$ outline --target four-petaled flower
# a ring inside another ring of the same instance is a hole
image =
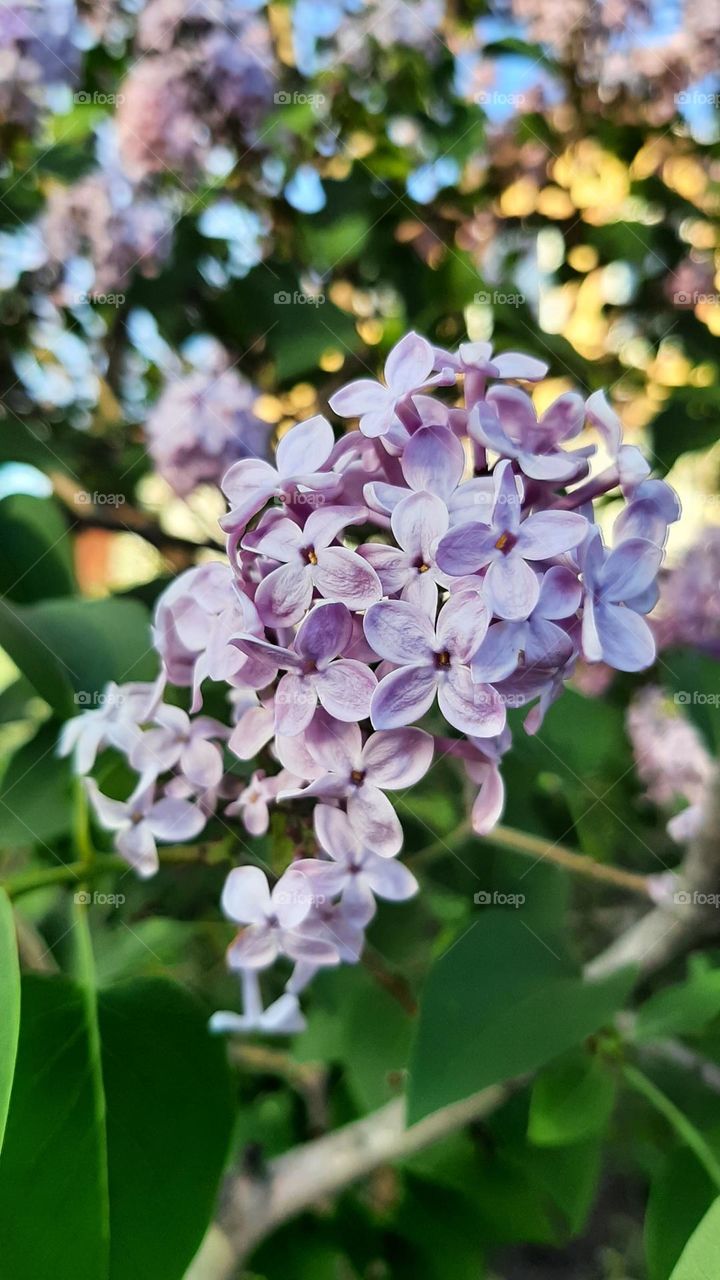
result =
[[[132,795],[125,801],[114,800],[102,794],[93,779],[87,778],[85,784],[98,819],[106,829],[116,832],[115,843],[118,852],[142,878],[150,877],[158,870],[159,864],[156,841],[173,842],[190,840],[199,835],[206,823],[206,817],[200,808],[184,799],[168,796],[155,800],[155,779],[142,778]]]
[[[361,432],[368,437],[385,436],[394,427],[403,425],[401,415],[404,406],[409,406],[413,419],[417,416],[409,402],[413,393],[441,378],[442,374],[433,377],[435,356],[432,346],[418,334],[410,332],[390,351],[385,364],[385,385],[373,379],[360,379],[350,383],[330,398],[329,405],[339,416],[349,418],[358,417]]]

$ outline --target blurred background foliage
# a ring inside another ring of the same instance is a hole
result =
[[[449,347],[468,336],[548,360],[553,375],[534,394],[542,407],[563,390],[607,388],[627,431],[682,494],[685,516],[671,531],[667,577],[685,570],[718,523],[719,274],[718,6],[645,0],[512,0],[507,4],[310,0],[245,7],[233,3],[46,3],[7,4],[0,12],[0,805],[2,877],[72,859],[84,813],[67,763],[54,754],[59,723],[115,681],[154,677],[149,618],[156,595],[178,569],[222,554],[220,493],[212,482],[180,494],[147,447],[146,420],[171,443],[184,410],[162,396],[195,373],[204,389],[230,368],[248,384],[251,413],[277,435],[326,406],[339,383],[380,369],[385,352],[410,327]],[[501,1277],[505,1280],[665,1280],[718,1188],[673,1132],[630,1091],[619,1094],[611,1044],[566,1050],[495,1117],[372,1179],[317,1215],[285,1227],[255,1253],[248,1274],[270,1280]],[[491,1009],[477,1014],[488,1036],[464,1045],[431,1002],[439,955],[468,945],[475,999],[503,982],[507,1000],[548,963],[544,938],[560,939],[570,972],[634,917],[623,892],[569,883],[563,873],[467,837],[464,795],[449,765],[400,802],[410,860],[422,869],[423,895],[378,915],[363,966],[317,979],[307,1031],[290,1046],[235,1046],[236,1150],[254,1164],[397,1097],[419,1042],[432,1078],[448,1055],[463,1063],[492,1057]],[[664,827],[673,806],[634,765],[626,712],[636,683],[583,670],[533,740],[519,733],[504,766],[511,826],[647,874],[677,865],[679,852]],[[147,886],[125,874],[107,887],[125,898],[90,913],[99,982],[173,976],[209,1010],[237,1002],[222,956],[232,929],[219,917],[219,891],[239,839],[218,828],[203,866],[165,869]],[[717,751],[718,555],[700,582],[695,634],[676,626],[652,674],[671,726],[679,690],[705,694],[686,710],[708,757]],[[662,1027],[720,1063],[718,955],[713,950],[674,970]],[[52,885],[22,900],[21,915],[47,969],[69,963],[69,905]],[[652,1076],[720,1153],[720,1097],[686,1069],[663,1062]],[[268,835],[244,847],[282,870],[293,842],[288,817],[276,812]],[[477,892],[525,895],[522,917],[476,905]],[[123,794],[122,763],[107,754],[102,790]],[[423,1026],[416,1037],[418,999],[424,990]],[[550,1010],[536,1010],[538,1035]]]

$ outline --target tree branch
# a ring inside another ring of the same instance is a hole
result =
[[[216,1218],[185,1280],[234,1280],[245,1256],[277,1227],[323,1199],[334,1195],[384,1163],[401,1159],[494,1112],[523,1081],[498,1084],[435,1113],[407,1129],[404,1122],[404,1099],[399,1098],[373,1113],[330,1134],[304,1144],[271,1161],[263,1177],[253,1177],[244,1171],[228,1174]],[[640,979],[662,967],[696,942],[720,929],[718,911],[701,900],[703,895],[717,893],[720,880],[720,775],[716,775],[706,797],[702,830],[689,847],[682,868],[678,891],[668,891],[668,900],[652,910],[585,967],[585,976],[592,980],[633,964],[638,967]],[[679,891],[690,901],[677,900]]]

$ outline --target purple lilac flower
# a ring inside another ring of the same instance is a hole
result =
[[[434,619],[438,602],[438,586],[446,584],[447,580],[438,568],[435,557],[437,544],[448,528],[449,516],[447,508],[441,499],[428,492],[416,492],[402,499],[391,513],[391,528],[399,549],[379,543],[367,543],[359,549],[361,555],[373,566],[385,594],[394,595],[399,592],[402,599],[416,605]]]
[[[493,503],[494,489],[491,477],[476,477],[460,483],[467,463],[462,444],[453,431],[443,424],[421,426],[411,437],[404,449],[401,461],[402,477],[406,485],[388,483],[381,481],[369,481],[364,488],[364,496],[368,506],[379,512],[391,514],[397,504],[408,497],[408,488],[415,493],[427,492],[442,501],[448,510],[449,524],[454,525],[468,519],[489,519]]]
[[[333,449],[334,439],[331,426],[321,414],[295,426],[281,440],[276,451],[276,468],[261,460],[244,460],[234,464],[224,477],[222,488],[233,508],[220,522],[223,529],[239,540],[249,521],[273,496],[287,503],[301,496],[318,495],[321,501],[335,495],[341,486],[338,476],[323,470]]]
[[[104,687],[98,707],[91,708],[66,722],[61,732],[58,747],[58,755],[65,756],[72,754],[75,772],[81,775],[89,773],[95,762],[98,752],[109,746],[128,755],[141,737],[140,726],[152,718],[162,698],[166,678],[163,673],[154,684],[135,682],[122,685],[110,682]]]
[[[332,545],[348,524],[362,522],[368,517],[365,509],[331,505],[312,512],[302,529],[294,520],[282,517],[265,524],[262,520],[256,531],[245,537],[241,546],[280,563],[259,585],[254,599],[258,612],[266,626],[284,627],[299,621],[307,612],[316,589],[322,597],[344,603],[351,609],[362,610],[382,597],[382,587],[376,572],[361,556],[342,546]]]
[[[282,799],[306,796],[345,801],[348,815],[354,828],[370,847],[383,856],[393,856],[401,849],[402,829],[395,809],[384,793],[388,790],[406,789],[416,784],[429,768],[433,758],[433,738],[419,729],[410,728],[371,733],[363,745],[361,730],[357,724],[341,723],[319,709],[302,737],[313,769],[308,785],[298,790],[283,790]]]
[[[240,974],[243,996],[243,1015],[225,1010],[214,1012],[209,1023],[209,1029],[214,1034],[238,1034],[293,1035],[302,1032],[307,1025],[300,1009],[297,996],[287,991],[266,1008],[263,1007],[258,972],[252,969],[241,969]]]
[[[564,484],[586,475],[588,470],[588,458],[593,446],[567,453],[560,447],[563,442],[578,435],[585,423],[585,408],[581,397],[575,393],[566,393],[553,402],[539,420],[530,397],[517,388],[500,386],[489,389],[485,399],[474,407],[468,421],[468,433],[480,445],[516,462],[521,472],[530,479]]]
[[[383,677],[373,696],[370,715],[376,729],[393,729],[418,719],[429,710],[437,695],[440,710],[451,725],[463,732],[479,737],[489,737],[501,732],[505,722],[505,708],[492,686],[473,683],[468,665],[487,631],[489,620],[487,608],[475,592],[457,594],[441,609],[436,626],[417,607],[401,601],[383,601],[369,609],[365,618],[365,634],[378,655],[398,668]]]
[[[495,468],[495,501],[489,525],[471,521],[449,532],[438,545],[437,562],[443,571],[456,577],[487,567],[483,585],[485,599],[492,612],[508,620],[526,619],[535,607],[539,597],[539,581],[531,563],[550,559],[577,546],[585,536],[588,526],[585,517],[571,512],[541,511],[522,519],[522,482],[514,475],[510,461],[503,461]]]
[[[659,647],[664,648],[675,645],[690,645],[715,657],[720,657],[720,592],[717,587],[720,580],[720,527],[707,527],[675,568],[671,569],[663,581],[657,618],[653,624]]]
[[[221,902],[223,911],[231,920],[246,926],[231,944],[228,953],[228,963],[232,969],[263,969],[272,964],[280,953],[296,960],[306,960],[314,964],[335,964],[338,960],[336,948],[326,942],[299,933],[297,928],[310,911],[315,894],[315,886],[297,865],[284,873],[271,892],[265,873],[259,868],[252,866],[235,867],[229,874],[224,887]]]
[[[557,625],[557,620],[567,619],[577,612],[582,598],[582,589],[575,574],[560,565],[549,568],[542,578],[537,604],[527,619],[515,621],[500,620],[491,625],[471,664],[473,679],[484,682],[497,682],[513,674],[520,664],[531,668],[552,669],[564,667],[573,652],[573,643],[567,632]]]
[[[600,531],[593,528],[581,550],[580,559],[584,589],[584,608],[582,628],[582,644],[584,656],[591,661],[604,660],[620,671],[639,671],[651,665],[655,657],[655,645],[651,629],[640,613],[635,611],[635,602],[643,597],[656,575],[663,555],[655,545],[641,538],[627,539],[611,552],[604,548]]]
[[[359,418],[360,432],[371,438],[384,436],[394,428],[406,426],[408,421],[417,422],[417,414],[411,403],[413,393],[438,380],[442,375],[433,376],[434,352],[428,341],[415,333],[409,333],[389,353],[385,366],[385,385],[372,379],[360,379],[349,384],[330,398],[330,407],[342,418]]]
[[[340,603],[322,603],[315,606],[300,625],[291,649],[268,643],[248,634],[237,637],[236,644],[250,656],[268,657],[279,667],[286,671],[277,688],[275,698],[275,726],[277,732],[291,736],[302,731],[310,723],[318,702],[336,719],[353,722],[365,719],[369,712],[370,702],[377,683],[374,674],[362,662],[340,656],[352,641],[352,618],[346,606]]]
[[[206,818],[200,808],[184,799],[169,797],[155,799],[155,780],[143,778],[127,801],[114,800],[102,794],[93,779],[87,778],[86,784],[95,813],[103,826],[116,833],[115,844],[118,852],[143,879],[152,876],[159,868],[156,841],[173,842],[190,840],[198,836],[205,826]]]
[[[263,770],[256,770],[252,775],[247,787],[243,788],[239,795],[225,810],[225,817],[239,816],[246,830],[250,835],[259,836],[267,832],[269,825],[269,806],[283,790],[297,784],[298,780],[285,770],[273,776],[268,777]]]
[[[341,895],[341,900],[348,906],[374,907],[375,896],[392,901],[403,901],[414,895],[419,887],[417,881],[408,868],[394,858],[381,856],[367,847],[363,839],[353,826],[347,814],[336,808],[320,803],[315,810],[315,831],[321,847],[329,855],[329,860],[303,859],[293,864],[293,869],[303,876],[306,884],[312,885],[313,893],[330,896]]]
[[[660,687],[649,685],[634,696],[627,713],[627,729],[632,744],[638,776],[645,785],[647,798],[662,808],[669,809],[682,799],[687,805],[668,822],[668,831],[675,840],[683,844],[693,838],[700,826],[704,799],[714,772],[714,763],[694,725],[684,716],[681,704],[671,702]]]
[[[165,705],[156,712],[155,727],[146,730],[130,754],[130,765],[146,776],[156,776],[177,767],[190,785],[203,791],[217,787],[224,772],[222,752],[211,739],[225,739],[228,735],[227,727],[211,717],[199,716],[192,719],[181,708]]]

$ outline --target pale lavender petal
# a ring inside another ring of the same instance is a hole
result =
[[[496,765],[490,765],[482,782],[471,811],[471,822],[473,830],[478,836],[486,836],[497,824],[502,816],[505,800],[505,791],[502,776]]]
[[[358,548],[358,554],[364,558],[373,568],[377,574],[385,594],[393,594],[400,591],[406,583],[410,570],[408,556],[395,548],[379,543],[368,543]]]
[[[585,600],[583,612],[581,633],[582,639],[582,651],[586,660],[590,662],[598,662],[602,660],[603,650],[598,629],[596,614],[596,608],[592,596],[588,595]]]
[[[228,966],[232,969],[256,968],[260,969],[270,967],[278,956],[278,941],[276,931],[270,929],[264,924],[251,924],[232,942],[226,954]]]
[[[370,379],[360,379],[352,382],[334,394],[329,400],[330,408],[341,417],[358,417],[368,413],[384,411],[392,402],[393,397],[390,392],[377,381]]]
[[[111,799],[100,792],[94,778],[85,778],[84,783],[95,812],[101,825],[109,830],[120,830],[129,823],[131,810],[128,802]]]
[[[446,649],[462,663],[468,663],[484,638],[490,622],[490,615],[483,599],[479,593],[467,591],[453,595],[440,612],[437,625],[437,641],[441,648]]]
[[[436,617],[438,600],[438,588],[435,576],[431,572],[419,573],[413,572],[402,589],[401,599],[405,601],[425,614],[432,620]]]
[[[319,708],[305,734],[305,742],[313,759],[325,769],[336,773],[349,774],[352,769],[359,767],[362,756],[362,734],[358,725],[337,720]]]
[[[385,376],[388,386],[395,396],[401,396],[418,388],[426,383],[432,372],[434,363],[434,352],[428,341],[414,332],[410,332],[397,343],[388,355],[385,366]]]
[[[579,607],[582,599],[582,587],[575,573],[563,566],[552,566],[543,576],[537,608],[537,612],[543,617],[549,619],[564,619],[574,614]]]
[[[269,826],[269,809],[266,799],[258,798],[243,805],[241,814],[242,822],[248,834],[258,837],[266,833]],[[236,812],[232,806],[228,806],[226,813]]]
[[[492,359],[497,371],[497,377],[527,381],[538,381],[545,377],[548,370],[548,365],[539,359],[517,352],[508,352],[501,354],[495,354]]]
[[[494,501],[494,485],[491,476],[473,478],[460,485],[449,501],[450,522],[452,526],[470,522],[479,522],[487,525],[491,524]]]
[[[537,417],[533,403],[529,396],[518,388],[498,385],[492,387],[487,394],[487,403],[497,415],[504,431],[514,443],[527,449],[533,432],[537,427]],[[480,426],[483,427],[483,415],[480,415]]]
[[[268,641],[248,633],[244,633],[234,638],[231,643],[243,653],[252,658],[259,657],[272,665],[276,668],[281,667],[293,668],[302,666],[302,660],[296,653],[282,646],[275,645]],[[248,683],[243,679],[243,684]]]
[[[631,672],[643,670],[652,665],[656,655],[655,642],[650,628],[644,618],[629,608],[611,604],[599,604],[596,608],[596,624],[602,648],[602,658],[611,666],[620,671]]]
[[[646,590],[655,577],[662,561],[662,551],[654,544],[641,538],[633,538],[623,542],[611,552],[604,566],[601,576],[602,594],[605,599],[614,603],[630,599]]]
[[[374,481],[364,485],[363,492],[364,500],[372,510],[386,514],[390,514],[396,504],[407,495],[407,488]]]
[[[265,495],[256,510],[263,505],[276,486],[278,478],[276,470],[266,461],[254,458],[247,458],[234,463],[223,476],[222,490],[231,505],[235,507],[246,503],[256,494]]]
[[[197,736],[184,749],[180,758],[180,766],[183,774],[192,785],[203,791],[217,786],[223,775],[223,761],[221,751],[213,744]]]
[[[370,608],[365,616],[364,625],[365,636],[375,652],[381,658],[400,665],[434,661],[434,628],[429,618],[412,605],[402,601],[381,601]]]
[[[233,730],[228,741],[228,747],[240,760],[251,760],[270,741],[274,733],[274,714],[270,707],[256,706],[248,709],[242,716]]]
[[[310,751],[306,743],[304,734],[299,734],[289,737],[282,734],[276,734],[274,749],[282,766],[298,779],[312,779],[324,772],[323,767],[319,765],[314,755]]]
[[[317,839],[322,848],[337,862],[345,864],[359,857],[362,847],[358,836],[351,824],[347,814],[336,808],[325,805],[317,805],[314,812],[314,826]]]
[[[366,782],[358,789],[350,793],[347,800],[347,813],[364,846],[383,857],[392,857],[400,851],[403,841],[403,833],[400,821],[391,802],[380,789]]]
[[[622,430],[619,418],[606,399],[604,391],[598,390],[589,396],[585,405],[586,415],[591,424],[599,430],[603,437],[610,454],[615,457],[620,447],[622,436]]]
[[[364,506],[342,506],[329,504],[312,512],[306,521],[301,539],[302,544],[316,549],[329,546],[348,525],[366,521],[369,514]]]
[[[381,787],[389,789],[408,788],[416,784],[425,774],[432,763],[434,744],[432,736],[422,730],[413,727],[373,733],[368,739],[362,752],[361,767],[365,771],[367,780]]]
[[[334,437],[330,423],[320,414],[292,427],[282,438],[278,444],[276,458],[278,471],[283,479],[291,479],[300,475],[308,475],[320,470],[327,459],[333,447]]]
[[[409,724],[420,718],[428,711],[434,700],[437,683],[437,672],[431,665],[404,667],[385,676],[378,686],[372,700],[370,713],[373,726],[377,729],[391,729]]]
[[[490,566],[484,580],[485,599],[489,607],[498,617],[510,620],[524,619],[528,617],[536,605],[539,597],[539,584],[538,577],[527,562],[516,551],[507,555],[498,557]]]
[[[264,527],[260,527],[245,535],[241,544],[243,548],[285,563],[299,557],[304,543],[303,531],[295,521],[283,516],[274,519]]]
[[[317,563],[312,570],[313,581],[320,594],[329,599],[343,602],[354,611],[363,610],[382,598],[383,592],[380,580],[371,565],[362,557],[350,550],[342,547],[327,547],[317,551]]]
[[[517,456],[519,464],[524,474],[530,478],[542,481],[554,481],[560,483],[564,483],[577,478],[588,471],[584,457],[557,450],[547,454],[536,454],[520,451]]]
[[[523,489],[521,480],[513,471],[511,462],[507,459],[503,459],[496,465],[493,475],[495,487],[495,500],[493,510],[493,525],[495,529],[514,534],[519,530],[520,524]]]
[[[336,719],[353,722],[367,718],[370,712],[371,701],[377,686],[377,680],[373,672],[364,664],[352,659],[338,659],[316,677],[317,695],[323,707]]]
[[[449,518],[446,505],[441,499],[428,492],[420,491],[409,495],[396,506],[391,516],[391,528],[396,540],[401,547],[420,564],[429,565],[437,542],[448,530]]]
[[[281,565],[261,581],[256,592],[255,601],[260,616],[264,624],[271,627],[288,627],[303,618],[311,604],[313,593],[313,579],[310,566],[299,559],[287,564]]]
[[[279,682],[274,703],[276,733],[290,737],[301,732],[310,722],[317,706],[317,695],[314,679],[298,675],[293,672],[285,675]]]
[[[159,868],[159,860],[155,843],[151,830],[146,822],[140,822],[121,831],[116,838],[116,847],[119,853],[133,868],[141,878],[148,878],[156,873]]]
[[[270,892],[266,875],[260,868],[253,866],[235,867],[228,875],[221,896],[221,907],[224,914],[229,918],[239,923],[248,924],[264,921],[271,912],[271,903]]]
[[[157,775],[170,769],[178,760],[182,747],[182,743],[175,734],[165,728],[155,728],[144,731],[130,753],[130,764],[140,773],[153,772]]]
[[[403,473],[410,487],[417,491],[426,490],[447,501],[460,482],[465,466],[465,457],[462,445],[452,431],[443,426],[429,426],[421,428],[413,434],[404,451],[402,461]],[[385,486],[374,486],[383,490]]]
[[[538,616],[536,612],[529,624],[525,649],[526,664],[530,668],[534,667],[558,669],[565,665],[573,653],[574,645],[568,634],[554,623]]]
[[[491,685],[474,683],[467,667],[457,666],[451,668],[440,684],[438,690],[438,703],[443,714],[450,724],[462,732],[478,737],[491,737],[500,733],[504,727],[506,719],[505,707],[499,695]]]
[[[517,443],[511,440],[504,430],[497,412],[491,405],[486,402],[481,401],[473,407],[468,419],[468,434],[481,445],[507,457],[516,457],[518,449]]]
[[[363,877],[367,882],[373,893],[385,900],[392,901],[406,901],[420,889],[416,878],[404,864],[395,859],[378,857],[371,860],[363,867]]]
[[[190,840],[201,833],[206,824],[206,816],[198,807],[184,800],[166,797],[160,800],[149,809],[146,820],[149,827],[156,838],[167,842]]]
[[[530,516],[521,524],[518,535],[517,548],[521,555],[527,559],[538,560],[549,559],[578,546],[587,535],[588,523],[584,516],[572,512],[556,511],[543,511]]]
[[[271,905],[272,911],[284,929],[292,929],[306,917],[314,903],[314,891],[311,880],[294,863],[280,877],[271,894]]]
[[[295,649],[302,657],[321,666],[330,662],[348,646],[352,637],[352,617],[346,606],[339,602],[323,602],[313,608],[299,627],[295,641]]]
[[[524,645],[527,627],[525,622],[514,622],[503,621],[492,624],[472,661],[472,677],[477,682],[494,682],[502,680],[514,673],[518,665],[519,655]]]
[[[346,883],[348,874],[342,858],[339,863],[314,858],[299,860],[293,864],[294,868],[304,875],[316,901],[323,896],[330,898],[341,892]],[[317,806],[322,809],[327,806]],[[336,813],[341,810],[331,810]]]
[[[459,525],[448,532],[439,543],[436,552],[436,561],[442,571],[456,577],[472,573],[487,564],[495,556],[497,535],[489,526],[473,520]]]

